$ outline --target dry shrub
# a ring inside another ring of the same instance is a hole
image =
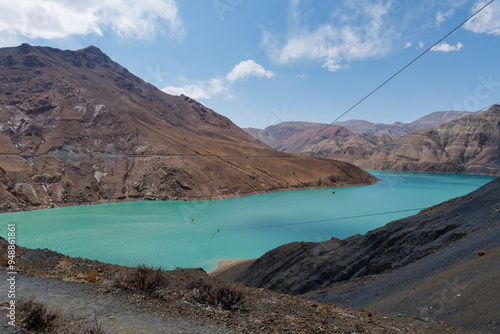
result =
[[[0,265],[1,267],[5,267],[8,266],[9,262],[9,258],[7,257],[0,257]]]
[[[20,322],[22,322],[24,327],[29,330],[42,331],[50,327],[55,319],[57,318],[57,314],[49,309],[47,307],[44,303],[36,301],[34,298],[30,297],[19,301],[17,310],[19,316]]]
[[[85,273],[83,279],[90,283],[94,283],[97,282],[97,273],[93,270],[90,271]]]
[[[244,299],[244,295],[241,289],[236,288],[227,283],[213,281],[209,281],[205,279],[201,279],[192,285],[192,295],[195,300],[201,304],[216,306],[220,306],[225,310],[234,310],[241,309]]]
[[[116,287],[134,290],[137,290],[152,294],[157,290],[162,288],[168,283],[164,271],[161,267],[155,268],[141,264],[134,268],[125,270],[121,272],[116,276],[114,284]]]

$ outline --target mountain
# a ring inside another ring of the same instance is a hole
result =
[[[92,46],[78,51],[64,51],[47,47],[38,47],[24,44],[18,47],[0,49],[0,212],[53,206],[85,204],[130,199],[217,199],[269,191],[306,187],[335,186],[342,182],[348,184],[367,184],[375,182],[375,177],[345,162],[314,159],[278,152],[250,136],[227,119],[186,96],[171,96],[146,83],[112,60],[97,48]]]
[[[497,257],[500,251],[498,240],[500,233],[500,177],[475,191],[462,197],[456,198],[424,210],[413,216],[395,221],[362,235],[356,235],[343,240],[335,239],[318,243],[306,242],[286,244],[270,251],[237,274],[235,279],[249,286],[267,288],[287,294],[304,294],[322,301],[338,303],[353,307],[365,307],[382,312],[403,313],[408,316],[425,316],[437,320],[450,321],[452,325],[470,327],[480,331],[494,329],[500,310],[495,304],[499,297],[500,283],[496,278],[500,273]]]
[[[414,130],[410,132],[428,129],[433,128],[452,121],[457,120],[470,115],[483,113],[481,111],[476,113],[464,111],[438,111],[424,116],[412,122],[408,123]]]
[[[395,138],[383,143],[360,158],[356,156],[349,154],[348,149],[338,150],[331,150],[327,143],[309,148],[311,155],[333,158],[340,158],[346,161],[354,162],[358,166],[369,169],[407,170],[433,172],[470,173],[500,175],[500,105],[495,105],[482,114],[467,116],[458,120],[452,121],[432,129],[417,131],[399,138]]]
[[[362,120],[351,120],[334,123],[351,131],[356,134],[362,133],[372,135],[378,135],[376,136],[384,135],[392,137],[399,137],[415,131],[433,128],[448,122],[473,114],[472,112],[462,111],[438,111],[424,116],[414,121],[406,123],[396,122],[392,124],[374,123]]]
[[[363,134],[376,135],[381,136],[381,135],[393,137],[398,137],[414,131],[414,128],[408,123],[396,122],[392,124],[376,123],[369,122],[364,120],[349,120],[335,123],[336,125],[341,126],[351,131],[356,134]]]
[[[340,126],[305,122],[285,122],[270,126],[263,130],[251,128],[245,129],[246,132],[277,150],[287,152],[301,152],[301,148],[306,145],[312,145],[328,138],[345,138],[354,135],[353,133]]]
[[[281,129],[293,126],[288,123],[279,124],[273,127],[266,128],[262,133],[266,133],[268,138],[275,138],[271,145],[283,151],[331,159],[336,159],[352,163],[359,167],[366,169],[379,169],[409,171],[465,173],[500,175],[500,105],[495,105],[485,112],[472,114],[443,124],[434,128],[416,131],[397,138],[393,138],[383,135],[357,134],[347,131],[340,131],[338,126],[325,127],[325,125],[309,124],[296,131],[288,138],[272,136]],[[425,127],[436,119],[443,120],[456,117],[457,113],[440,112],[428,115],[416,121],[416,127]]]
[[[399,137],[415,131],[436,127],[447,122],[455,120],[473,114],[472,112],[460,111],[438,111],[427,115],[408,123],[396,122],[392,124],[374,123],[362,120],[350,120],[335,123],[335,126],[339,126],[354,134],[364,134],[380,136]],[[300,132],[310,128],[319,128],[327,126],[326,124],[307,122],[283,122],[276,125],[270,126],[264,129],[248,128],[243,129],[249,134],[276,149],[284,151],[288,151],[288,146],[285,142],[293,135],[297,136]]]

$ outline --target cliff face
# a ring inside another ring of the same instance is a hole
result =
[[[278,152],[250,136],[227,119],[186,96],[171,96],[144,82],[113,61],[96,47],[90,47],[77,51],[67,51],[24,44],[19,47],[0,49],[0,212],[51,206],[92,203],[122,199],[186,199],[230,197],[266,191],[315,186],[334,186],[341,182],[348,184],[366,184],[374,182],[375,178],[352,165],[342,162],[306,158]]]
[[[285,293],[300,294],[313,290],[326,288],[335,283],[370,275],[374,275],[405,267],[468,237],[487,233],[500,224],[497,213],[500,200],[500,178],[497,178],[479,189],[463,197],[451,200],[422,211],[416,215],[389,223],[385,226],[369,232],[363,236],[357,235],[343,240],[335,239],[319,243],[293,243],[281,246],[265,254],[238,276],[237,280],[248,286],[267,288]]]
[[[359,161],[358,165],[364,168],[400,170],[414,170],[418,171],[476,173],[498,175],[500,171],[500,105],[495,105],[484,114],[468,116],[458,120],[446,123],[436,128],[415,132],[402,137],[394,139],[378,148],[370,158],[364,161]],[[333,154],[332,158],[337,155]]]

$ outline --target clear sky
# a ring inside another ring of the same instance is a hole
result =
[[[330,123],[360,99],[445,35],[488,1],[470,0],[181,0],[30,0],[15,1],[0,0],[0,46],[15,46],[26,43],[74,50],[94,45],[139,77],[174,95],[185,94],[228,117],[241,127],[264,127],[284,121],[308,121]],[[430,112],[444,110],[477,110],[500,100],[500,0],[496,0],[475,18],[457,31],[342,119],[363,119],[374,122],[412,121]]]

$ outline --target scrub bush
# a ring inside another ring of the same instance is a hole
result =
[[[57,314],[47,308],[45,304],[36,300],[31,297],[26,299],[19,301],[17,309],[20,321],[27,330],[43,331],[51,326],[53,322],[57,317]]]
[[[241,290],[234,287],[229,284],[215,281],[208,281],[204,279],[199,279],[196,283],[192,284],[192,291],[191,293],[195,301],[202,304],[221,307],[225,310],[232,310],[241,309],[244,298],[244,294]]]
[[[125,270],[119,273],[115,279],[114,285],[117,287],[133,290],[138,290],[149,294],[153,294],[157,290],[163,287],[168,283],[164,271],[161,267],[157,268],[149,267],[143,264],[141,264],[134,268]]]

